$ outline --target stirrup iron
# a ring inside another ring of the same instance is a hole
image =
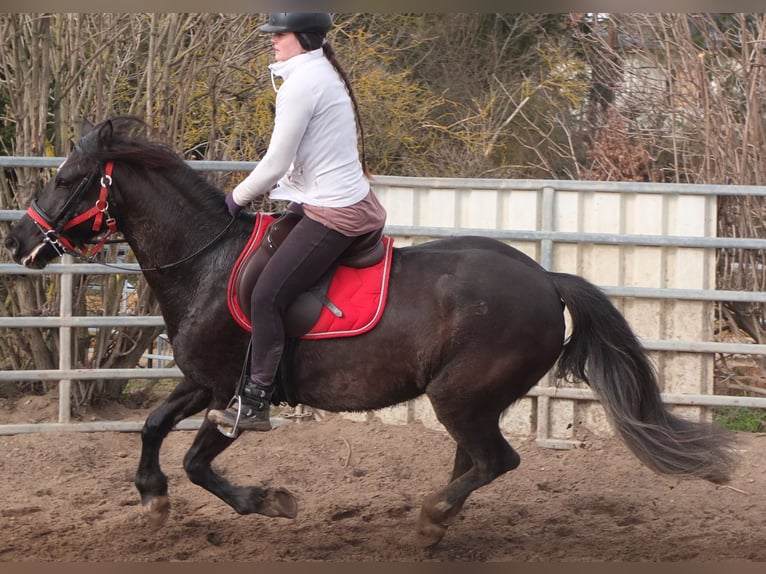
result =
[[[218,431],[228,438],[236,438],[239,433],[238,427],[242,411],[242,400],[241,396],[244,390],[250,359],[252,348],[252,338],[248,344],[247,350],[245,354],[245,359],[237,386],[234,395],[223,411],[227,410],[236,403],[237,407],[237,415],[231,431],[227,431],[226,428],[219,424],[217,425]]]
[[[236,403],[237,407],[237,413],[234,424],[230,431],[226,430],[229,427],[225,427],[220,424],[216,425],[219,432],[228,438],[237,438],[239,432],[238,428],[242,410],[242,402],[240,394],[235,394],[229,402],[224,410],[227,410]]]

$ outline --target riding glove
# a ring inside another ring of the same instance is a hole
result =
[[[230,193],[226,195],[225,200],[226,205],[229,212],[232,217],[236,217],[242,208],[244,206],[241,206],[234,201],[233,194]]]

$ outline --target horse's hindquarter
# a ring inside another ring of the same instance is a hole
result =
[[[297,342],[294,368],[290,379],[299,402],[330,410],[370,410],[409,400],[423,393],[427,385],[441,373],[456,366],[479,373],[498,367],[505,372],[512,363],[520,366],[529,359],[533,364],[523,366],[539,378],[554,362],[561,348],[564,331],[562,307],[554,286],[543,269],[515,249],[492,240],[465,238],[451,238],[417,246],[395,249],[386,310],[379,324],[369,332],[357,337]]]

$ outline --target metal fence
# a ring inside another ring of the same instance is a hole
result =
[[[0,425],[0,434],[54,430],[139,430],[141,423],[123,422],[70,423],[70,385],[73,380],[181,378],[178,368],[73,369],[71,353],[72,329],[77,328],[165,326],[162,316],[72,316],[72,290],[74,274],[140,273],[139,265],[121,264],[119,271],[97,263],[76,263],[67,254],[59,263],[49,265],[45,270],[30,270],[14,264],[0,264],[0,273],[11,275],[61,274],[61,296],[58,316],[0,317],[0,328],[57,328],[61,342],[58,369],[0,371],[0,380],[59,381],[59,423],[29,425]],[[541,264],[549,269],[554,245],[564,243],[643,246],[758,249],[766,249],[766,240],[753,238],[731,238],[562,232],[550,230],[518,230],[390,225],[385,230],[387,234],[404,238],[434,238],[467,234],[482,235],[508,241],[537,242]],[[534,180],[450,180],[443,178],[416,178],[376,176],[375,183],[384,186],[404,186],[414,189],[452,188],[491,189],[508,186],[518,190],[545,190],[549,206],[557,192],[577,190],[615,193],[640,191],[653,194],[736,195],[766,196],[766,186],[706,186]],[[647,299],[706,301],[766,302],[766,293],[757,292],[612,286],[600,286],[608,296]],[[648,351],[658,351],[717,354],[766,355],[766,345],[705,341],[642,339],[642,343]],[[766,398],[683,394],[663,394],[664,401],[672,404],[710,406],[744,406],[766,408]],[[58,166],[65,158],[0,157],[0,167],[50,168]],[[566,398],[576,400],[596,400],[588,389],[576,389],[535,387],[528,396]],[[190,166],[201,171],[245,172],[252,169],[256,162],[191,161]],[[0,211],[0,221],[15,221],[23,215],[23,210]],[[200,421],[192,419],[180,424],[178,428],[196,428]]]

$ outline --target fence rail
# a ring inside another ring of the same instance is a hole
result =
[[[72,380],[181,378],[179,368],[72,369],[70,352],[72,329],[86,327],[164,327],[163,317],[156,316],[72,316],[72,276],[79,274],[141,273],[137,264],[121,264],[119,269],[97,263],[78,263],[68,256],[42,270],[30,270],[14,264],[0,264],[0,275],[61,275],[61,297],[59,315],[48,317],[0,317],[0,328],[58,328],[61,342],[58,369],[0,371],[0,381],[25,380],[59,381],[59,422],[51,425],[0,425],[0,435],[39,430],[137,430],[133,423],[116,422],[70,424],[70,385]],[[755,238],[724,238],[691,236],[569,232],[545,230],[515,230],[455,227],[388,225],[385,231],[391,236],[409,238],[435,238],[459,235],[480,235],[513,242],[532,242],[540,245],[541,263],[548,268],[553,244],[583,244],[685,248],[701,248],[766,249],[766,240]],[[636,193],[637,188],[649,194],[737,195],[766,196],[766,186],[705,186],[572,181],[417,178],[378,176],[373,183],[388,186],[402,186],[413,189],[483,189],[544,190],[548,195],[547,203],[550,208],[556,192],[571,191],[610,193]],[[608,296],[644,299],[700,301],[728,301],[766,303],[766,293],[745,291],[638,287],[599,285]],[[642,343],[648,351],[714,354],[766,355],[766,345],[706,341],[642,339]],[[670,404],[712,406],[745,406],[766,408],[766,398],[667,393],[662,398]],[[590,390],[552,387],[535,387],[528,396],[565,398],[590,401],[595,399]],[[0,156],[0,167],[24,167],[45,168],[58,166],[65,158],[25,158]],[[191,167],[204,171],[250,171],[257,162],[190,161]],[[0,221],[13,222],[25,214],[22,210],[0,211]],[[186,421],[184,428],[196,428],[199,423]]]

